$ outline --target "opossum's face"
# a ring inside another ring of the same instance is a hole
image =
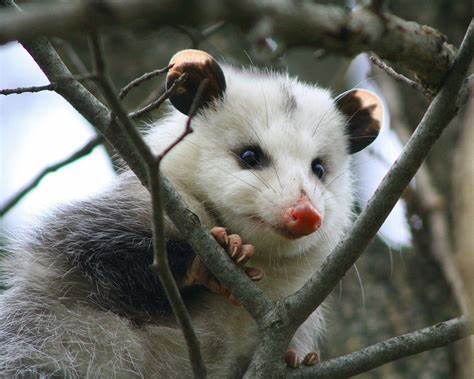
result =
[[[283,75],[257,72],[244,72],[226,68],[225,73],[227,88],[223,98],[215,105],[205,110],[193,120],[194,131],[181,146],[181,155],[188,155],[194,162],[185,164],[188,172],[190,166],[195,171],[182,173],[189,176],[189,185],[220,225],[228,228],[230,232],[240,234],[246,243],[255,244],[257,254],[288,256],[304,253],[311,248],[326,251],[338,240],[351,219],[352,189],[349,152],[363,149],[363,135],[355,133],[348,138],[347,119],[343,113],[348,113],[353,119],[359,115],[367,116],[362,108],[354,109],[354,99],[346,96],[344,107],[338,106],[328,92],[319,88],[300,83]]]

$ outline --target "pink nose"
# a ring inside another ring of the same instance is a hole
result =
[[[311,234],[321,226],[322,222],[322,217],[305,194],[297,202],[296,204],[286,210],[283,216],[283,224],[284,228],[289,234],[295,238],[297,238]]]

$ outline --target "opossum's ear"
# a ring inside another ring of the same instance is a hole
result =
[[[383,115],[383,106],[379,97],[372,92],[362,89],[354,89],[342,94],[336,101],[338,109],[347,117],[346,132],[349,138],[349,153],[353,154],[365,148],[375,140],[381,128]]]
[[[199,100],[198,108],[206,105],[223,95],[226,88],[226,81],[222,70],[214,58],[205,51],[190,49],[180,51],[173,56],[170,61],[170,68],[167,75],[166,82],[167,90],[182,74],[186,74],[185,78],[175,89],[170,97],[170,101],[176,109],[185,114],[189,114],[194,99],[200,85],[203,80],[208,79],[208,83],[205,86]]]

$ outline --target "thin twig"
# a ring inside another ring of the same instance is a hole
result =
[[[158,275],[174,314],[186,340],[191,365],[195,378],[206,378],[206,370],[200,348],[200,344],[195,332],[189,315],[173,276],[168,263],[164,230],[164,214],[162,200],[162,185],[160,177],[158,161],[149,147],[129,117],[116,95],[116,91],[107,73],[101,42],[96,34],[90,36],[91,50],[98,76],[98,80],[105,96],[110,106],[127,133],[134,147],[140,155],[145,165],[148,180],[153,212],[152,219],[153,249],[156,261],[151,265],[151,269]]]
[[[202,95],[209,83],[209,79],[205,78],[207,79],[202,80],[199,86],[190,109],[190,111],[186,123],[185,128],[181,135],[170,145],[160,154],[158,156],[158,163],[160,163],[165,156],[177,145],[184,140],[185,137],[193,132],[191,125],[192,120],[196,113],[197,112]]]
[[[191,48],[198,48],[200,44],[206,40],[210,36],[218,31],[226,24],[225,21],[220,21],[212,25],[201,31],[201,30],[189,26],[178,24],[174,24],[173,27],[180,31],[188,36],[191,41]]]
[[[124,129],[134,148],[141,159],[143,160],[145,167],[155,161],[154,160],[153,153],[142,137],[140,133],[131,120],[116,95],[114,86],[105,69],[105,63],[103,54],[101,44],[97,35],[93,34],[90,39],[91,51],[94,58],[95,69],[98,81],[101,86],[104,96],[115,115]]]
[[[287,370],[287,378],[300,378],[323,379],[349,377],[365,372],[385,364],[399,359],[443,346],[471,335],[473,334],[472,323],[465,316],[447,321],[409,333],[385,340],[385,341],[372,345],[358,351],[322,362],[314,367],[295,370]]]
[[[218,21],[218,22],[208,27],[201,31],[201,36],[202,34],[203,39],[206,39],[220,30],[226,25],[226,22],[224,21]]]
[[[373,64],[377,66],[384,71],[391,77],[398,81],[407,85],[413,89],[422,93],[426,97],[431,101],[435,93],[427,89],[417,82],[397,72],[390,66],[382,60],[372,54],[369,58]]]
[[[53,37],[52,40],[53,44],[59,46],[64,52],[76,71],[80,74],[85,74],[89,71],[86,66],[75,50],[68,41],[61,38]]]
[[[124,99],[130,91],[134,88],[138,86],[145,81],[167,72],[172,66],[173,65],[169,65],[166,67],[162,68],[153,70],[153,71],[146,73],[137,78],[133,80],[121,89],[118,95],[119,99]]]
[[[95,74],[91,73],[86,74],[82,75],[61,78],[54,82],[46,85],[37,86],[21,87],[10,89],[0,89],[0,95],[22,94],[25,93],[35,93],[43,91],[55,91],[58,87],[59,84],[66,81],[70,81],[77,80],[77,81],[90,80],[95,78]]]
[[[81,148],[65,159],[45,168],[41,172],[37,174],[35,178],[27,185],[9,200],[0,208],[0,217],[2,217],[10,210],[19,202],[38,185],[45,176],[62,168],[65,166],[70,164],[87,155],[99,145],[104,141],[103,137],[99,136],[93,139]]]
[[[56,90],[57,86],[54,84],[46,84],[48,85],[35,86],[25,87],[21,87],[9,89],[1,89],[0,91],[0,95],[22,94],[25,93],[35,93],[43,91],[52,91]]]
[[[151,111],[160,107],[169,97],[177,87],[180,84],[186,79],[187,74],[183,73],[178,79],[174,81],[172,85],[161,94],[160,97],[142,108],[128,114],[131,119],[135,119],[141,117],[145,114]]]

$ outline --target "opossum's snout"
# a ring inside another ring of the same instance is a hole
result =
[[[294,239],[308,235],[316,231],[322,225],[322,217],[306,195],[302,195],[300,199],[296,203],[284,211],[282,222],[282,230],[287,237]]]

